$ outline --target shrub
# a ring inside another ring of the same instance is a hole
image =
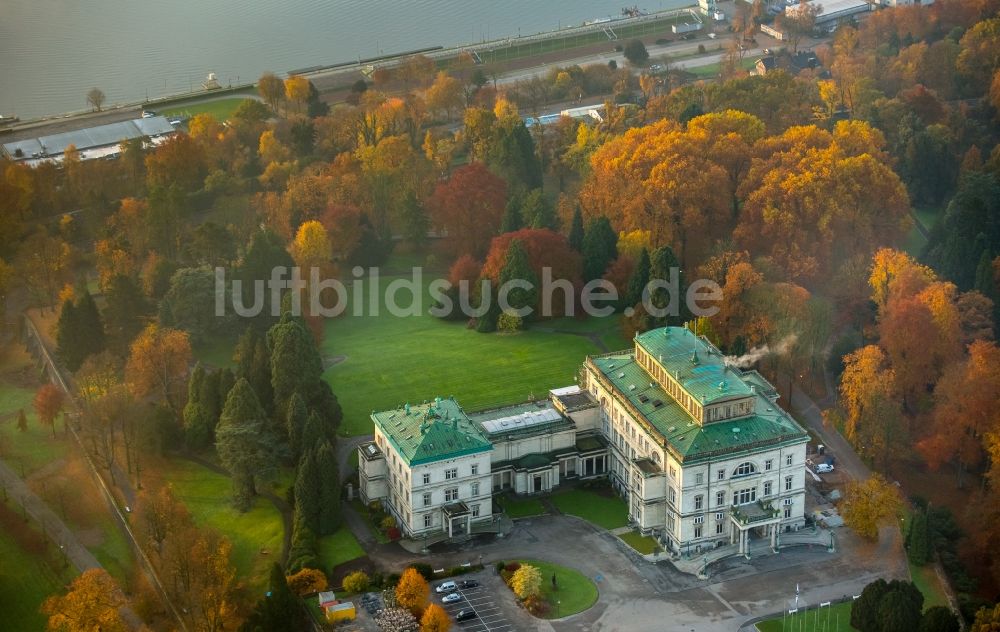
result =
[[[393,528],[387,530],[386,534],[388,538],[393,541],[397,540],[401,538],[401,534],[400,530],[396,527],[391,527]]]
[[[544,616],[549,610],[549,605],[540,595],[533,595],[525,599],[523,603],[528,612],[535,616],[540,617]]]
[[[301,596],[323,591],[328,588],[328,582],[325,574],[319,570],[308,568],[304,568],[298,572],[288,576],[287,580],[289,588],[296,594]]]
[[[366,592],[370,585],[370,578],[365,572],[360,570],[351,573],[345,577],[342,583],[345,591],[355,593],[359,593]]]
[[[706,51],[704,44],[699,44],[697,49],[699,54],[704,54]]]
[[[496,572],[498,575],[502,573],[505,569],[505,562],[501,560],[496,562],[495,565]]]
[[[521,565],[519,562],[512,562],[505,565],[504,570],[509,573],[513,573],[520,569]]]
[[[454,576],[463,575],[472,571],[471,567],[463,567],[459,566],[457,567],[452,567],[448,572],[449,576]]]
[[[397,524],[395,518],[391,516],[385,516],[379,523],[382,530],[387,531],[396,528]]]
[[[398,585],[401,575],[398,573],[389,573],[384,576],[382,583],[383,588],[391,588]]]
[[[497,329],[501,332],[508,333],[512,333],[523,329],[523,319],[515,313],[505,311],[499,317],[497,325]]]
[[[645,46],[641,40],[633,39],[626,44],[624,50],[624,55],[627,60],[634,65],[643,65],[649,58],[649,54]]]

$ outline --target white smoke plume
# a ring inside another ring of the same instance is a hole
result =
[[[726,365],[742,369],[750,368],[754,364],[766,357],[773,354],[781,356],[786,355],[797,340],[796,334],[790,334],[777,343],[773,348],[766,344],[758,347],[754,347],[746,353],[740,356],[726,356],[725,361]]]

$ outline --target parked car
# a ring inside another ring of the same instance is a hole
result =
[[[457,590],[457,584],[453,581],[447,581],[437,586],[435,589],[437,593],[445,593],[452,592]]]
[[[816,466],[815,471],[818,473],[828,473],[833,472],[835,468],[832,464],[823,463]]]
[[[464,589],[479,587],[480,583],[475,580],[464,580],[460,582],[460,587]]]
[[[471,610],[460,610],[456,616],[456,621],[460,621],[459,622],[473,619],[477,617],[476,611]]]
[[[459,601],[462,597],[460,593],[456,592],[450,592],[442,597],[442,603],[451,603]]]

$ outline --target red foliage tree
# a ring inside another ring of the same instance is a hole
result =
[[[436,187],[430,200],[431,219],[436,227],[447,234],[446,247],[452,255],[470,254],[481,258],[490,246],[490,240],[499,230],[506,202],[507,184],[503,179],[495,175],[479,162],[457,168],[448,180],[440,182]]]
[[[503,234],[494,238],[482,269],[481,276],[497,283],[504,265],[510,244],[516,239],[520,242],[528,258],[530,266],[541,284],[543,277],[543,268],[550,268],[553,282],[564,279],[573,285],[575,293],[581,284],[582,257],[572,249],[564,236],[548,229],[523,229],[518,231]],[[557,290],[552,292],[552,315],[565,313],[566,305],[564,292]],[[544,293],[539,289],[539,307]]]

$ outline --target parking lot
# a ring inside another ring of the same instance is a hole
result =
[[[440,604],[453,619],[461,610],[472,610],[477,614],[476,618],[456,623],[456,628],[465,632],[513,632],[517,629],[504,612],[504,606],[496,592],[496,587],[491,585],[495,582],[483,581],[487,578],[478,577],[479,586],[471,588],[460,588],[455,592],[461,595],[460,599],[451,603],[441,603],[441,599],[444,595],[432,591],[432,600]]]

